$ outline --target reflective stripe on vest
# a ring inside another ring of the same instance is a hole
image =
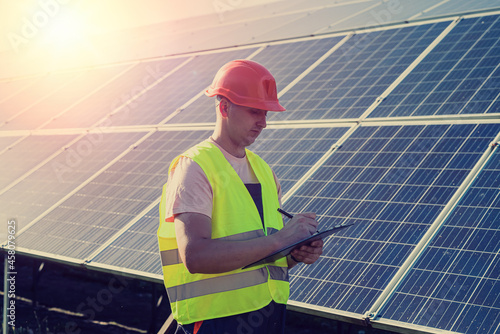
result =
[[[183,285],[181,288],[177,287],[168,288],[167,291],[170,299],[172,300],[179,301],[191,298],[200,297],[206,295],[248,287],[268,282],[267,281],[267,272],[266,268],[260,268],[255,270],[244,272],[240,272],[219,277],[209,278],[205,280],[191,282]],[[288,281],[288,270],[282,267],[272,266],[268,267],[271,278],[275,280]]]
[[[273,300],[279,303],[287,303],[289,292],[287,261],[283,258],[269,265],[264,265],[243,270],[239,269],[224,274],[190,274],[182,262],[178,253],[173,223],[165,221],[164,209],[160,206],[160,226],[158,230],[159,245],[165,284],[169,297],[174,318],[180,323],[185,324],[203,320],[249,312],[263,307]],[[212,187],[214,198],[212,216],[212,238],[223,240],[247,240],[274,233],[283,227],[281,215],[276,211],[279,205],[276,186],[271,169],[261,158],[247,150],[247,156],[251,166],[262,187],[263,210],[265,229],[262,229],[262,222],[256,206],[242,181],[217,147],[208,142],[203,142],[183,154],[198,163],[206,175]],[[178,157],[170,165],[175,166]]]

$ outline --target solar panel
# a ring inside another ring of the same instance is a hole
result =
[[[332,8],[329,23],[315,33],[321,33],[332,32],[383,26],[388,24],[408,21],[412,17],[423,12],[436,5],[435,0],[422,0],[418,1],[406,0],[397,0],[399,1],[366,2],[353,2],[345,4],[345,6]]]
[[[21,138],[22,137],[17,136],[13,136],[11,137],[0,137],[0,152],[1,152],[8,149],[8,148]]]
[[[1,190],[29,170],[59,150],[77,136],[74,135],[56,135],[52,136],[30,136],[19,142],[1,154],[2,163],[0,167],[0,190]]]
[[[126,115],[121,111],[114,116],[111,120],[114,126],[127,125],[158,124],[177,109],[187,102],[210,84],[216,71],[224,64],[233,59],[244,58],[256,50],[252,49],[245,49],[243,50],[223,52],[196,56],[193,60],[185,64],[177,71],[163,80],[157,85],[134,102],[135,105],[125,110]]]
[[[209,133],[204,130],[194,132],[156,132],[125,155],[73,195],[47,214],[39,221],[27,229],[16,238],[17,244],[30,250],[45,252],[83,260],[99,247],[161,195],[161,188],[165,180],[170,161],[177,155],[196,143],[208,137]]]
[[[284,205],[286,209],[295,212],[312,211],[318,213],[321,230],[343,223],[354,223],[355,225],[328,239],[322,257],[317,264],[310,266],[298,266],[291,271],[291,300],[308,304],[312,308],[321,307],[363,314],[372,304],[379,294],[443,208],[500,129],[500,125],[448,125],[359,127]]]
[[[36,82],[42,78],[39,76],[37,77],[27,78],[21,79],[1,81],[0,84],[0,91],[2,91],[2,97],[0,97],[0,110],[3,110],[3,103],[17,94],[20,94],[23,90],[27,89],[32,85],[36,83]],[[1,121],[4,121],[3,117]]]
[[[474,1],[460,0],[453,0],[455,1],[440,2],[439,6],[435,6],[430,10],[425,11],[421,13],[421,17],[434,17],[442,15],[447,15],[461,13],[466,13],[480,10],[500,8],[500,1],[496,0],[478,0]]]
[[[157,233],[159,216],[158,213],[158,206],[156,206],[139,219],[134,225],[129,228],[103,251],[93,258],[91,264],[101,264],[126,268],[146,273],[162,275],[161,265],[158,248],[156,233]]]
[[[119,66],[105,67],[71,74],[76,78],[60,89],[54,87],[55,94],[49,94],[45,99],[30,107],[21,114],[9,121],[10,122],[1,128],[4,130],[32,129],[38,128],[66,109],[70,107],[78,100],[100,87],[102,83],[111,78],[128,66]],[[22,108],[31,104],[32,100],[18,100],[19,98],[13,97],[12,99],[17,101],[18,108]]]
[[[98,89],[81,102],[73,106],[64,113],[44,126],[45,129],[76,128],[84,128],[92,126],[101,121],[115,110],[123,105],[133,96],[140,93],[146,88],[182,62],[181,58],[140,63],[135,65],[131,64],[129,69],[117,77],[110,77],[111,81]],[[103,126],[115,126],[117,122],[113,116],[100,125]],[[127,116],[127,111],[135,105],[125,108],[123,115]]]
[[[286,194],[301,177],[308,172],[311,167],[344,135],[348,128],[317,128],[313,129],[309,128],[283,129],[266,129],[254,144],[248,148],[254,151],[264,159],[272,168],[279,180],[282,188],[282,193]]]
[[[499,112],[500,70],[500,43],[498,37],[500,33],[500,15],[463,19],[420,63],[389,95],[370,115],[370,117],[440,115],[457,114],[482,114]]]
[[[303,79],[282,96],[281,103],[294,112],[272,115],[271,120],[331,119],[340,118],[359,118],[375,100],[442,31],[449,24],[444,22],[434,24],[387,30],[355,35],[319,65]]]
[[[126,149],[145,134],[143,133],[118,133],[114,134],[94,133],[85,136],[59,153],[59,154],[8,190],[0,194],[0,212],[9,217],[16,217],[18,231],[56,203]],[[41,141],[38,137],[34,141]]]
[[[500,328],[500,280],[499,263],[500,225],[500,155],[497,149],[468,191],[406,277],[381,313],[384,318],[462,333],[497,333]]]
[[[75,73],[67,72],[52,73],[42,77],[38,80],[35,80],[34,84],[21,91],[17,94],[6,100],[0,105],[0,110],[1,118],[0,129],[3,130],[7,129],[6,124],[19,115],[54,94],[59,90],[69,85],[80,76],[84,75],[85,71],[80,71]]]
[[[312,40],[268,46],[251,59],[262,64],[272,73],[276,80],[278,91],[289,84],[299,75],[338,42],[340,38],[328,38],[317,40]],[[184,110],[169,121],[169,123],[215,122],[214,104],[213,99],[210,99],[203,95],[195,101]],[[214,67],[212,75],[212,79],[218,69]]]

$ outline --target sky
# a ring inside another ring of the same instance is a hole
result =
[[[272,2],[280,1],[278,0],[138,0],[0,0],[0,51],[15,50],[24,44],[33,42],[61,44],[70,43],[71,40],[123,29],[205,14],[212,14],[222,10],[247,7]]]

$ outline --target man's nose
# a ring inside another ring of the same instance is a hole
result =
[[[265,113],[261,113],[257,123],[260,127],[265,128],[267,127],[267,114]]]

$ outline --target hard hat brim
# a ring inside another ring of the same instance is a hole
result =
[[[256,109],[269,111],[278,112],[286,111],[286,108],[281,105],[278,101],[264,101],[256,99],[252,99],[247,97],[242,97],[238,96],[233,92],[226,90],[222,88],[212,89],[211,87],[205,91],[205,96],[212,97],[218,95],[223,96],[233,103],[239,105]]]

